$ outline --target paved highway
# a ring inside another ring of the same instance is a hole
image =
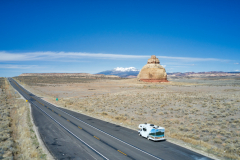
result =
[[[39,126],[39,131],[46,146],[56,159],[109,159],[120,160],[124,159],[155,160],[196,160],[208,160],[209,158],[192,151],[165,141],[161,142],[154,142],[138,136],[137,132],[117,125],[106,122],[84,115],[54,106],[26,90],[13,79],[9,78],[10,84],[26,99],[31,103],[33,110],[33,115],[35,123]]]

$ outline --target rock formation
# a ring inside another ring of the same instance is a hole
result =
[[[159,59],[154,55],[152,55],[150,59],[149,58],[147,64],[143,67],[138,75],[138,80],[146,82],[168,82],[167,79],[167,75],[164,67],[161,66],[160,63]]]

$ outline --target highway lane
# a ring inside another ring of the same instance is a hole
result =
[[[65,113],[60,110],[56,110],[56,108],[51,106],[47,104],[42,104],[37,97],[25,90],[19,85],[18,86],[16,82],[12,83],[13,80],[10,80],[10,83],[27,99],[34,105],[39,108],[39,109],[50,117],[57,123],[63,127],[73,135],[77,138],[81,140],[81,139],[85,141],[86,145],[90,146],[90,147],[94,148],[94,151],[98,153],[104,158],[109,159],[162,159],[135,148],[134,152],[132,151],[133,147],[125,144],[126,143],[121,143],[115,139],[105,135],[105,134],[95,129],[90,127],[89,128],[87,124],[80,122],[74,118]]]
[[[137,136],[137,132],[123,127],[96,119],[77,113],[67,110],[58,108],[46,102],[34,95],[29,92],[16,83],[12,78],[10,82],[19,92],[27,98],[29,98],[32,103],[40,108],[44,112],[45,112],[55,119],[61,124],[78,137],[82,138],[88,144],[96,149],[100,153],[105,156],[109,159],[185,159],[210,159],[194,152],[170,143],[165,141],[166,142],[153,142]]]
[[[46,115],[40,110],[36,107],[32,105],[31,107],[32,109],[32,113],[35,126],[38,128],[39,136],[40,134],[41,138],[45,144],[45,145],[54,157],[56,159],[85,159],[89,160],[90,159],[95,159],[92,157],[99,157],[99,158],[96,159],[102,159],[87,147],[85,145],[78,141],[77,142],[75,137],[74,137],[64,129],[60,127]]]
[[[34,117],[33,118],[38,129],[40,135],[46,146],[55,159],[105,159],[97,154],[87,146],[79,141],[73,136],[64,129],[62,128],[56,123],[48,116],[38,108],[32,104],[32,113]],[[25,96],[25,92],[21,95]],[[23,91],[19,90],[20,94]]]
[[[170,159],[176,159],[185,160],[189,159],[200,160],[208,160],[211,159],[202,155],[187,149],[174,144],[167,141],[158,142],[148,141],[147,139],[137,136],[138,135],[137,131],[136,131],[107,122],[99,120],[97,120],[94,118],[84,115],[65,109],[61,109],[77,118],[82,118],[80,119],[102,130],[104,130],[108,133],[112,135],[144,150],[157,156],[162,156],[160,157],[167,160]]]

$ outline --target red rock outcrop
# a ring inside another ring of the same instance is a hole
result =
[[[153,54],[149,60],[148,58],[148,61],[146,65],[145,65],[139,73],[138,75],[138,79],[141,81],[148,82],[168,82],[167,77],[167,76],[165,68],[160,65],[160,62],[158,58],[154,55]]]

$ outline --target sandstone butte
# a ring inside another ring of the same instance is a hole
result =
[[[153,54],[149,60],[148,58],[148,61],[146,65],[142,68],[137,77],[138,79],[138,80],[146,82],[168,82],[167,78],[167,74],[165,68],[160,65],[160,62],[158,58],[154,55]]]

